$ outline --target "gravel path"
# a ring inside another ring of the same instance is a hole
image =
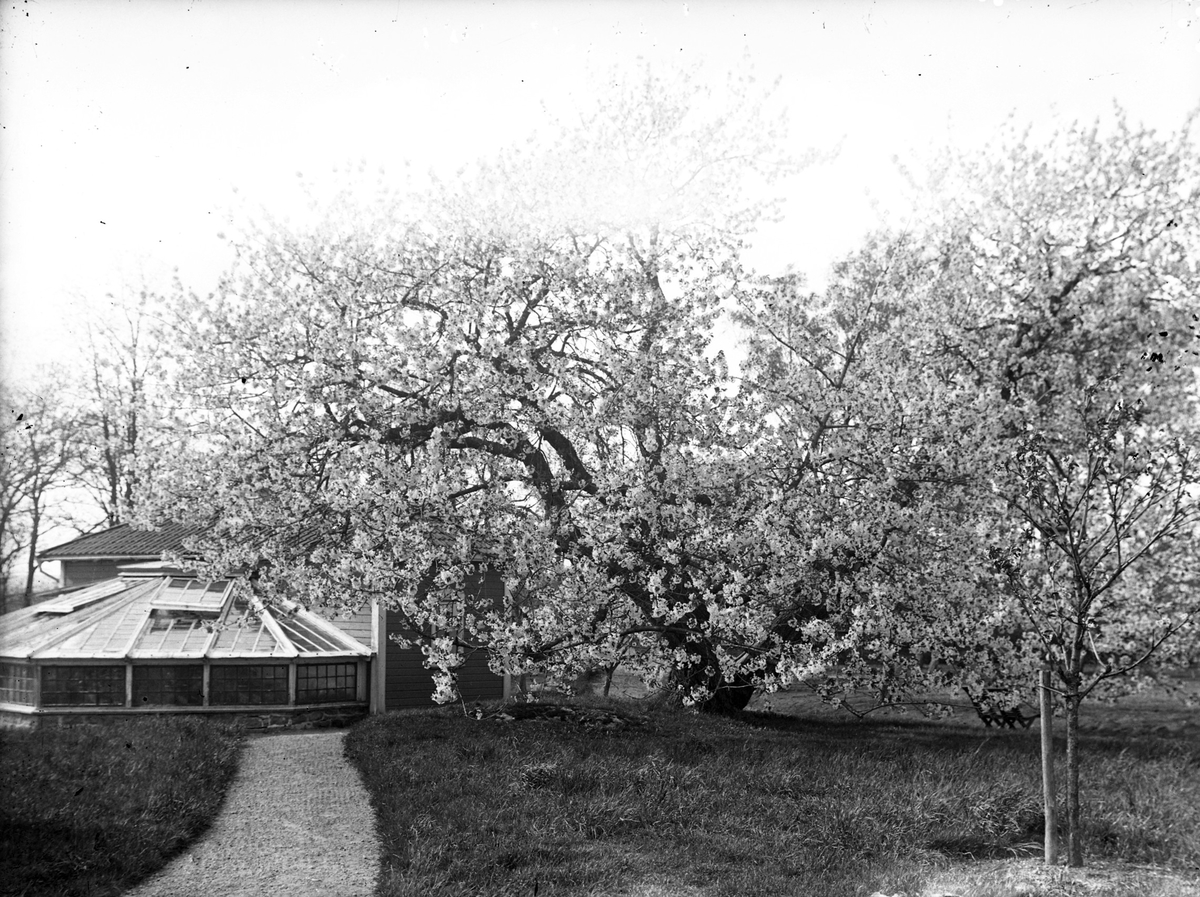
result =
[[[153,877],[126,893],[126,897],[257,897],[274,893],[294,897],[365,897],[372,894],[378,874],[380,851],[368,795],[357,773],[342,756],[344,731],[324,731],[251,737],[245,745],[239,770],[220,814],[204,837]]]

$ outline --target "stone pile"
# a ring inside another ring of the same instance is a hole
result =
[[[599,731],[615,731],[640,725],[642,721],[635,716],[609,708],[605,708],[543,703],[522,703],[507,705],[489,717],[503,722],[520,721],[538,721],[570,723],[589,729]]]

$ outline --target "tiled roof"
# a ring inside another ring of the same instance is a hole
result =
[[[126,523],[97,533],[87,535],[38,552],[40,560],[51,560],[81,558],[134,558],[157,559],[165,552],[180,550],[185,539],[202,531],[202,528],[173,523],[154,530],[136,529]]]
[[[88,558],[159,560],[164,552],[181,551],[185,539],[203,533],[206,527],[172,523],[153,530],[136,529],[125,523],[104,531],[87,535],[38,552],[38,560],[64,560]],[[307,551],[320,542],[322,533],[318,524],[301,525],[285,542],[290,548]],[[454,538],[449,532],[439,533],[435,531],[429,535],[434,543],[444,549],[453,548]],[[494,548],[482,547],[475,551],[474,558],[478,563],[494,559],[498,553]]]

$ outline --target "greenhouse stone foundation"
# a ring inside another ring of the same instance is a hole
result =
[[[283,729],[307,729],[346,726],[366,716],[367,708],[358,703],[342,707],[296,708],[198,712],[194,711],[175,711],[159,709],[122,712],[79,712],[76,708],[68,712],[45,712],[34,714],[0,710],[0,728],[29,730],[87,725],[102,725],[139,719],[156,718],[160,719],[166,716],[204,719],[219,725],[234,725],[249,731]]]

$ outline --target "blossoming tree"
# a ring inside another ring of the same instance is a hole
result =
[[[1014,141],[1004,152],[962,168],[962,181],[978,187],[960,192],[951,217],[962,253],[952,265],[965,288],[955,296],[960,324],[945,331],[946,343],[970,365],[970,379],[994,397],[996,458],[984,482],[996,500],[996,562],[1009,579],[1030,646],[1054,674],[1065,705],[1068,747],[1067,796],[1068,861],[1081,864],[1078,737],[1078,704],[1095,689],[1134,681],[1125,675],[1144,671],[1156,656],[1163,661],[1194,653],[1199,599],[1188,571],[1187,545],[1195,539],[1200,518],[1200,472],[1197,468],[1198,407],[1195,369],[1144,358],[1146,334],[1157,333],[1182,356],[1190,299],[1200,286],[1199,158],[1187,132],[1165,141],[1119,117],[1109,136],[1078,125],[1061,134],[1044,150]]]
[[[1155,664],[1195,660],[1199,603],[1193,551],[1200,521],[1200,391],[1192,358],[1193,298],[1200,289],[1200,158],[1187,132],[1165,140],[1118,117],[1110,133],[1074,125],[1042,146],[1017,133],[989,154],[950,161],[933,195],[943,201],[910,236],[879,240],[846,264],[828,294],[808,304],[805,343],[790,368],[806,379],[780,401],[781,414],[797,419],[806,445],[788,455],[811,468],[809,448],[822,443],[844,489],[837,508],[857,522],[877,521],[864,569],[886,572],[857,603],[878,616],[871,660],[909,660],[911,682],[929,682],[910,670],[918,654],[898,650],[912,643],[927,657],[940,642],[954,678],[1002,703],[1027,694],[1033,668],[1052,670],[1066,715],[1068,861],[1081,864],[1078,707],[1090,694],[1133,687]],[[897,511],[918,508],[908,529],[897,526]],[[886,501],[881,490],[902,485],[900,501]],[[903,544],[914,549],[880,567]]]
[[[666,671],[683,695],[711,709],[745,705],[762,664],[745,646],[763,643],[772,617],[744,568],[755,504],[740,466],[751,431],[730,388],[723,358],[710,344],[722,308],[745,287],[740,244],[764,208],[742,196],[750,180],[775,176],[791,164],[774,153],[776,127],[745,82],[733,81],[729,102],[708,99],[689,78],[673,84],[647,74],[547,146],[511,152],[415,199],[379,207],[373,219],[362,208],[335,209],[322,227],[308,232],[267,231],[245,245],[238,266],[209,300],[186,297],[197,309],[178,389],[197,426],[170,466],[149,483],[144,516],[209,523],[208,534],[193,547],[211,566],[245,570],[262,596],[284,591],[305,601],[351,607],[376,599],[403,616],[440,674],[439,696],[450,697],[461,651],[486,647],[496,670],[561,674],[608,662],[632,644],[629,663],[647,673]],[[461,582],[481,562],[502,574],[508,587],[503,606],[463,606]]]

